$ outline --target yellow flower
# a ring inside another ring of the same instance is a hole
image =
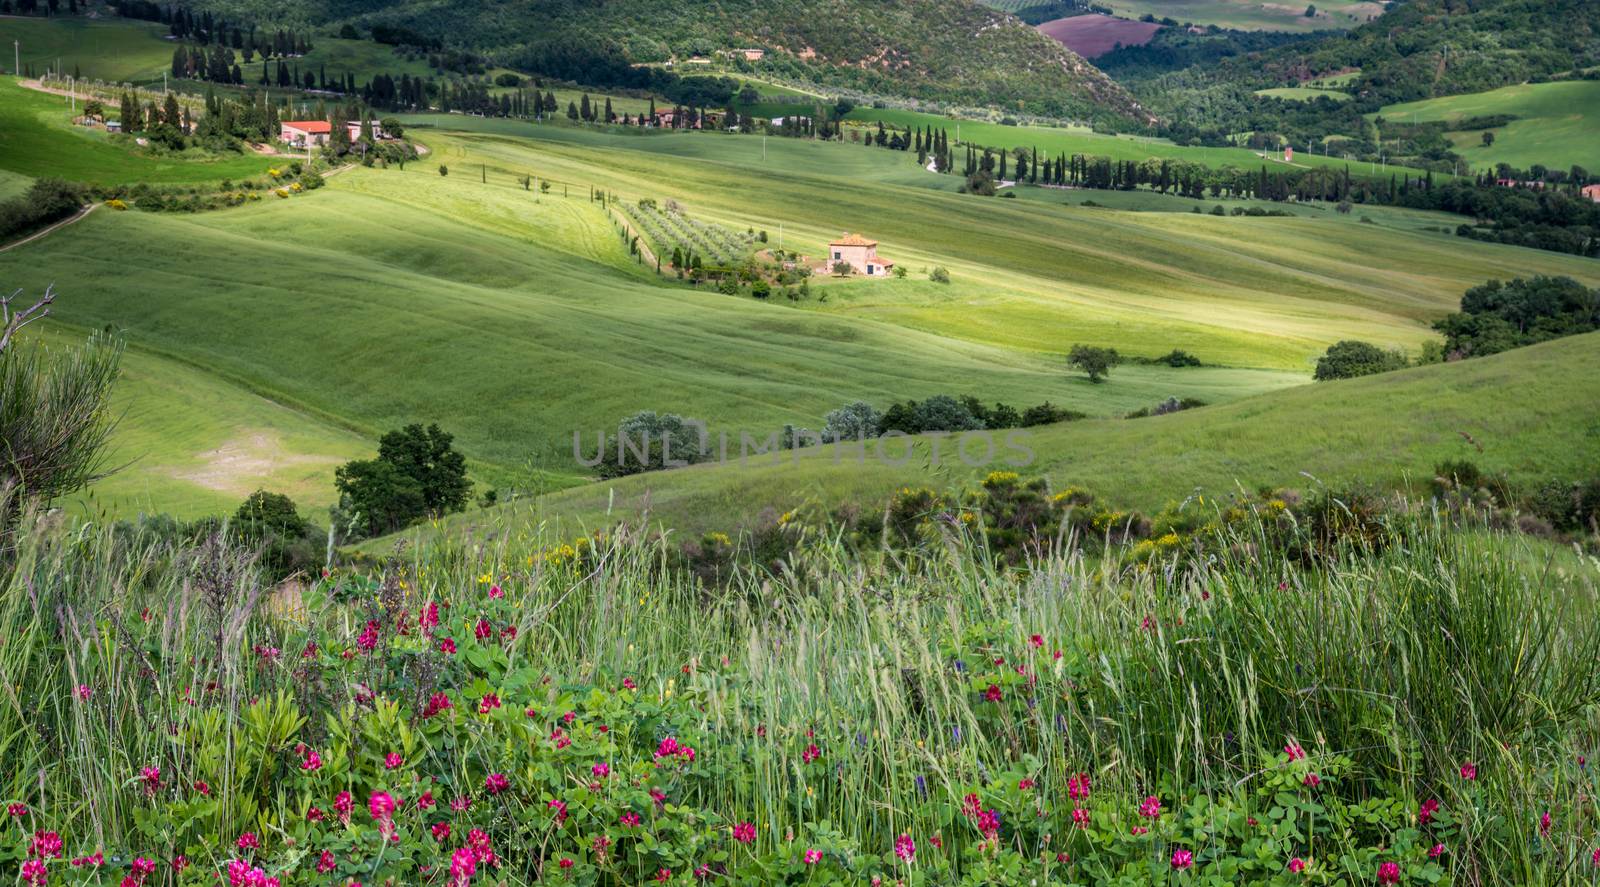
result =
[[[1008,485],[1014,483],[1019,479],[1019,475],[1015,472],[1005,471],[993,471],[984,479],[983,486],[988,487],[999,485]]]

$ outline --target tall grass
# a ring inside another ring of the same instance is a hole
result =
[[[1257,530],[1240,531],[1214,558],[1127,569],[1114,548],[1101,555],[1066,545],[1019,572],[957,537],[903,558],[859,554],[821,530],[776,570],[742,571],[728,586],[708,589],[672,566],[667,542],[617,532],[573,562],[538,556],[552,539],[518,537],[400,550],[383,575],[342,574],[290,594],[262,587],[248,556],[219,542],[184,549],[114,529],[28,520],[0,591],[1,792],[111,848],[135,845],[148,800],[131,788],[141,767],[157,762],[180,785],[219,771],[173,739],[200,731],[227,737],[228,769],[250,771],[221,787],[214,827],[222,839],[299,812],[274,781],[271,749],[327,740],[324,718],[361,698],[360,687],[395,687],[402,718],[413,721],[432,674],[414,658],[401,669],[362,663],[341,683],[303,679],[294,655],[311,639],[332,650],[358,633],[364,623],[440,601],[458,616],[494,582],[508,590],[519,630],[502,672],[536,697],[635,680],[643,699],[693,695],[700,729],[740,755],[744,773],[697,788],[696,804],[758,823],[764,844],[824,826],[863,847],[886,848],[899,833],[954,835],[949,813],[967,788],[1024,769],[1059,804],[1072,773],[1092,772],[1099,793],[1238,801],[1273,777],[1265,764],[1286,743],[1302,744],[1326,761],[1342,799],[1405,806],[1437,797],[1461,819],[1444,870],[1463,883],[1585,883],[1595,834],[1594,783],[1577,758],[1592,747],[1600,689],[1595,560],[1423,511],[1398,518],[1375,544],[1308,567],[1278,553]],[[449,773],[492,768],[493,748],[431,749]],[[992,674],[1028,704],[996,707],[976,691]],[[827,778],[810,777],[800,751],[813,740],[826,750]],[[1042,638],[1037,684],[1009,676]],[[1314,849],[1331,858],[1354,851],[1356,838],[1330,836]],[[1549,809],[1557,825],[1541,840],[1535,823]],[[251,742],[251,730],[276,736],[265,754]],[[280,699],[269,722],[252,700]],[[1483,773],[1474,783],[1458,776],[1469,761]]]

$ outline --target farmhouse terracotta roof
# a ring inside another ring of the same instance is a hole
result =
[[[322,120],[315,120],[313,121],[286,121],[282,123],[283,126],[296,129],[309,133],[327,133],[331,132],[331,125],[328,121]]]
[[[849,233],[837,240],[830,242],[830,246],[838,245],[843,246],[877,246],[877,241],[864,238],[864,237],[857,233]]]

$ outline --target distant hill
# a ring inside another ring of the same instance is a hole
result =
[[[1075,54],[1007,14],[968,0],[878,0],[866,6],[841,0],[363,0],[292,0],[268,5],[252,0],[195,0],[190,7],[263,21],[335,26],[350,24],[367,33],[376,25],[387,29],[386,39],[413,39],[482,52],[503,64],[562,75],[573,71],[590,72],[590,79],[621,79],[628,65],[676,63],[675,72],[687,75],[698,69],[685,61],[742,48],[763,48],[767,56],[745,70],[873,93],[903,95],[953,103],[1001,105],[1018,111],[1083,118],[1137,118],[1142,116],[1135,100],[1116,83]]]
[[[1300,140],[1332,133],[1362,137],[1361,117],[1389,104],[1486,91],[1510,85],[1580,75],[1600,62],[1600,4],[1589,0],[1405,0],[1378,19],[1347,32],[1295,39],[1282,46],[1280,38],[1227,32],[1191,34],[1178,29],[1165,30],[1148,45],[1121,49],[1096,59],[1159,115],[1193,127],[1223,132],[1278,131]],[[1356,97],[1355,102],[1316,108],[1264,101],[1255,91],[1293,85],[1331,75],[1341,75],[1339,89]]]

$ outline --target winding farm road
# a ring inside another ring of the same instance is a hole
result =
[[[41,238],[61,228],[79,221],[97,208],[101,204],[90,204],[83,207],[73,215],[21,239],[0,247],[0,252],[5,252]]]

